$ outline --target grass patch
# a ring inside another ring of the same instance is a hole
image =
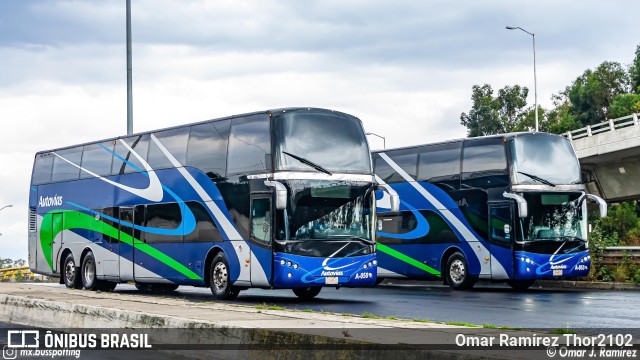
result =
[[[552,334],[556,334],[560,335],[567,334],[575,334],[575,332],[568,329],[564,329],[560,328],[559,329],[555,329],[551,331]]]
[[[411,320],[414,322],[427,323],[431,321],[427,319],[421,319],[415,318]]]
[[[258,309],[265,310],[285,310],[285,308],[280,306],[263,304],[261,305],[256,305],[257,310]]]
[[[444,322],[444,324],[449,325],[456,326],[473,327],[479,327],[478,325],[464,322],[452,321],[450,322]]]

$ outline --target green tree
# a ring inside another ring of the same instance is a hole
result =
[[[557,134],[561,134],[573,130],[580,128],[581,124],[577,120],[574,115],[571,114],[571,105],[565,92],[558,94],[554,94],[552,97],[554,108],[547,113],[546,126],[546,131]]]
[[[635,57],[633,62],[629,69],[629,73],[631,84],[631,90],[637,94],[640,94],[640,45],[638,45],[635,52]]]
[[[594,70],[589,69],[576,79],[571,86],[567,87],[566,94],[570,102],[570,114],[573,115],[582,126],[590,125],[598,123],[610,118],[609,111],[610,104],[617,95],[627,93],[630,88],[630,82],[628,74],[623,67],[619,63],[605,61]]]
[[[629,115],[635,113],[640,113],[640,94],[628,93],[630,94],[620,94],[615,97],[610,105],[610,109],[609,113],[612,119],[613,119]]]
[[[511,86],[506,86],[498,91],[497,97],[494,97],[494,91],[490,85],[484,84],[483,86],[475,85],[472,88],[472,97],[473,104],[469,113],[462,113],[460,117],[461,122],[468,130],[468,136],[473,137],[518,131],[523,126],[522,123],[524,117],[526,104],[526,98],[528,94],[528,88],[517,85]]]

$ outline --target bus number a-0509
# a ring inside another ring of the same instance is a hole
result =
[[[373,278],[373,274],[370,272],[363,272],[365,273],[360,273],[356,274],[355,279],[366,279]]]

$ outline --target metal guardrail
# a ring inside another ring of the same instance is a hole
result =
[[[626,257],[635,263],[635,264],[640,265],[640,246],[617,246],[613,247],[608,247],[604,249],[604,255],[603,253],[602,263],[606,265],[617,265],[623,263]]]
[[[29,268],[29,266],[24,266],[20,267],[0,268],[0,281],[23,280],[21,281],[44,280],[44,276],[37,274],[32,273]]]
[[[640,125],[639,122],[639,118],[640,114],[636,113],[630,115],[610,120],[575,130],[562,134],[562,135],[570,140],[574,140],[592,136],[601,133],[628,127]]]

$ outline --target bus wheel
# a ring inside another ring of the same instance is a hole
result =
[[[85,256],[82,262],[81,270],[82,286],[87,290],[98,290],[98,284],[99,282],[96,276],[96,264],[95,259],[93,254],[90,250]]]
[[[210,276],[209,275],[210,288],[214,298],[221,300],[231,300],[237,297],[239,293],[239,290],[231,285],[230,280],[229,268],[227,260],[223,253],[218,253],[214,258],[211,265]]]
[[[446,271],[447,283],[455,290],[464,290],[472,288],[476,280],[470,276],[467,262],[464,256],[459,252],[452,254],[447,261]]]
[[[302,300],[310,300],[316,297],[320,292],[322,288],[323,287],[317,287],[295,288],[292,289],[295,295]]]
[[[517,291],[522,291],[526,290],[534,284],[535,280],[508,280],[507,283],[510,287]]]
[[[75,265],[73,254],[69,253],[64,261],[64,265],[62,271],[63,280],[67,288],[82,289],[82,284],[78,269]]]

